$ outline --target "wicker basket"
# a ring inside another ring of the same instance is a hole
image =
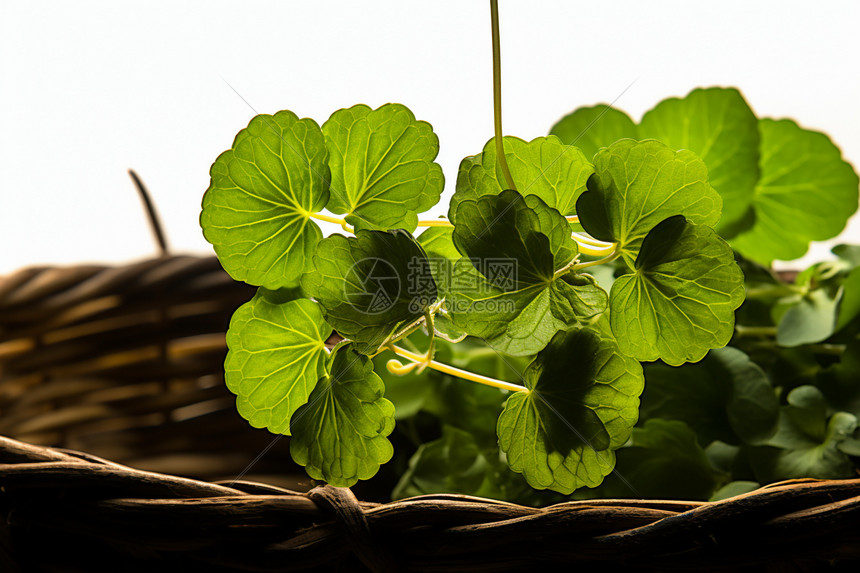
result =
[[[251,429],[234,411],[234,398],[223,385],[224,333],[232,311],[254,293],[250,288],[232,281],[213,258],[163,257],[121,267],[89,266],[29,269],[0,280],[0,433],[12,438],[0,438],[0,571],[114,572],[189,571],[542,571],[574,565],[609,564],[643,570],[816,570],[825,565],[860,563],[860,480],[830,481],[801,480],[772,486],[722,502],[607,500],[567,503],[540,509],[456,495],[425,496],[384,504],[358,502],[350,490],[311,486],[301,472],[286,468],[287,440],[273,443],[270,433]],[[280,454],[258,458],[271,447]],[[254,473],[240,479],[251,464]]]

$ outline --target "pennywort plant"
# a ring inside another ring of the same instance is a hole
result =
[[[710,350],[724,347],[735,333],[735,312],[744,300],[744,278],[732,249],[759,263],[801,255],[809,241],[836,235],[857,205],[857,176],[825,135],[800,128],[794,121],[757,119],[737,89],[710,88],[661,102],[637,124],[621,111],[605,106],[578,109],[561,120],[548,136],[529,141],[502,135],[497,10],[493,1],[495,135],[480,153],[462,160],[446,218],[423,219],[419,216],[440,201],[445,179],[436,158],[440,144],[429,123],[417,119],[405,105],[356,106],[336,111],[322,125],[289,111],[256,116],[212,166],[200,221],[204,234],[230,276],[260,288],[256,296],[236,311],[227,336],[226,383],[237,398],[238,411],[252,426],[291,436],[291,454],[313,478],[344,487],[373,476],[394,454],[389,437],[399,416],[387,396],[432,370],[463,383],[494,387],[507,396],[501,410],[481,411],[506,464],[534,488],[566,493],[599,485],[615,466],[615,451],[630,440],[645,383],[641,362],[658,361],[667,368],[702,360]],[[471,358],[484,356],[525,366],[515,377],[494,376],[444,360],[462,345]],[[343,231],[324,238],[318,220],[339,224]],[[445,439],[458,444],[458,429],[445,428]]]

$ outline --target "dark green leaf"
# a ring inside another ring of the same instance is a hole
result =
[[[412,231],[417,227],[417,214],[427,210],[437,203],[445,182],[441,166],[434,162],[439,150],[439,144],[430,124],[417,120],[409,109],[400,104],[386,104],[374,110],[361,104],[347,109],[336,111],[322,127],[329,153],[329,164],[331,168],[331,200],[327,208],[334,213],[346,214],[345,220],[357,229],[388,229],[401,228]]]
[[[319,380],[307,403],[294,414],[291,423],[292,436],[290,448],[293,459],[305,467],[310,476],[338,487],[350,487],[361,479],[369,479],[378,472],[380,465],[390,460],[394,450],[387,437],[394,428],[394,405],[383,397],[384,389],[383,383],[373,371],[373,365],[369,358],[354,351],[350,343],[336,348],[330,359],[330,373]]]
[[[465,258],[454,265],[450,294],[445,302],[456,326],[471,335],[483,338],[494,350],[519,356],[535,354],[547,344],[555,333],[577,322],[589,319],[605,309],[607,296],[588,275],[577,275],[569,280],[561,280],[565,268],[573,262],[577,251],[566,220],[555,210],[547,206],[539,197],[531,195],[524,197],[508,189],[500,194],[464,200],[457,206],[458,220],[453,235],[454,243]]]
[[[379,231],[359,230],[352,239],[335,234],[321,241],[314,255],[315,269],[304,276],[302,287],[322,305],[327,321],[344,337],[355,342],[357,351],[367,354],[374,353],[391,334],[422,316],[427,307],[437,299],[436,287],[424,252],[412,236],[404,231]]]
[[[540,489],[548,488],[566,494],[582,486],[595,487],[612,470],[615,460],[614,450],[626,442],[638,416],[639,396],[644,388],[641,367],[636,361],[621,354],[613,341],[587,329],[557,333],[551,343],[527,369],[524,376],[528,392],[518,392],[509,397],[497,425],[500,447],[506,454],[511,470],[523,474],[531,486]]]
[[[306,299],[295,300],[281,304],[273,303],[262,293],[258,293],[251,301],[243,305],[234,313],[227,335],[228,354],[225,364],[225,379],[228,387],[237,397],[237,410],[255,428],[268,428],[271,432],[289,434],[290,418],[297,408],[306,403],[309,395],[317,381],[325,372],[326,351],[325,342],[332,330],[324,320],[318,305]]]
[[[600,149],[624,138],[638,139],[637,126],[627,114],[614,108],[602,104],[591,107],[583,107],[577,109],[563,118],[552,127],[550,133],[559,137],[564,144],[577,146],[582,151],[586,158],[592,158]]]
[[[827,418],[825,399],[819,390],[812,386],[801,386],[791,391],[787,397],[788,405],[782,407],[777,434],[768,442],[769,446],[753,448],[750,459],[759,481],[766,482],[805,477],[829,479],[852,476],[852,465],[848,457],[839,448],[840,443],[851,437],[857,426],[857,417],[847,412],[838,412]]]
[[[223,267],[234,279],[273,289],[297,284],[303,272],[311,267],[311,255],[322,234],[318,226],[310,220],[310,214],[322,210],[329,201],[329,183],[330,177],[326,147],[319,126],[311,119],[300,119],[290,111],[282,111],[272,116],[259,114],[236,136],[232,148],[219,156],[210,169],[211,183],[204,197],[200,221],[206,240],[212,243]]]
[[[613,284],[610,299],[610,317],[612,329],[623,352],[639,360],[648,361],[660,359],[671,365],[700,360],[710,349],[724,346],[731,338],[734,331],[734,312],[744,300],[743,277],[727,244],[711,228],[691,223],[679,215],[661,222],[646,236],[635,264],[635,272],[618,278]]]
[[[696,435],[684,422],[673,420],[652,419],[633,429],[631,445],[617,451],[617,475],[623,476],[624,480],[614,477],[608,480],[603,492],[606,497],[631,497],[642,498],[707,500],[717,487],[717,477],[705,453],[697,441]]]
[[[646,390],[642,396],[642,418],[660,418],[681,420],[693,428],[703,445],[718,440],[732,444],[761,442],[773,434],[779,414],[779,405],[773,389],[765,373],[742,352],[734,348],[713,349],[700,363],[675,368],[660,364],[646,365]]]

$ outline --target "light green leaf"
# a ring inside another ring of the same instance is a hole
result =
[[[410,234],[402,230],[386,231],[358,230],[355,237],[347,238],[337,234],[329,236],[320,242],[314,256],[315,269],[304,276],[302,283],[304,290],[321,304],[328,322],[344,337],[355,342],[356,351],[371,355],[394,332],[423,316],[424,311],[436,300],[437,291],[424,251]]]
[[[762,486],[758,482],[741,480],[737,481],[733,481],[718,489],[707,501],[718,501],[745,494],[760,488]]]
[[[759,176],[759,143],[758,120],[739,91],[733,88],[702,88],[691,91],[685,98],[670,98],[662,101],[644,115],[639,126],[639,139],[653,138],[676,150],[687,149],[697,154],[707,167],[709,182],[722,198],[722,217],[716,230],[726,237],[730,226],[736,226],[750,208],[754,189]]]
[[[825,400],[818,389],[812,386],[801,386],[788,393],[788,405],[782,407],[777,434],[769,441],[769,446],[753,448],[749,457],[758,479],[765,482],[807,477],[829,479],[848,477],[852,475],[852,465],[847,455],[839,449],[841,443],[851,438],[857,426],[857,417],[847,412],[837,412],[828,419]]]
[[[328,149],[332,181],[331,199],[327,210],[339,214],[347,213],[345,220],[357,229],[386,229],[402,228],[413,232],[417,224],[417,213],[424,212],[437,203],[445,182],[441,166],[434,162],[439,150],[438,139],[429,123],[416,120],[411,111],[403,105],[388,103],[374,110],[363,104],[336,111],[322,127]]]
[[[575,214],[576,199],[585,189],[585,183],[593,171],[591,164],[578,148],[565,145],[555,136],[539,137],[529,142],[515,137],[504,136],[505,154],[517,190],[524,196],[535,195],[564,215]],[[486,195],[496,195],[509,188],[497,160],[495,140],[491,139],[485,146],[482,153],[465,158],[460,164],[455,193],[451,200],[448,216],[452,222],[457,223],[457,207],[465,199],[473,200]]]
[[[204,196],[200,223],[206,240],[212,244],[223,267],[234,279],[273,289],[297,284],[303,272],[311,266],[311,255],[322,234],[318,226],[309,219],[309,214],[322,210],[329,200],[329,172],[326,147],[319,126],[311,119],[300,119],[290,111],[281,111],[274,115],[257,115],[235,138],[232,149],[221,154],[210,169],[211,182]]]
[[[732,246],[747,257],[768,265],[773,259],[792,260],[806,253],[809,241],[829,239],[839,234],[858,205],[858,178],[850,164],[842,160],[840,151],[825,134],[803,129],[791,120],[759,120],[761,142],[760,176],[753,199],[755,222],[752,228],[731,239]]]
[[[323,480],[336,487],[350,487],[359,480],[368,479],[376,474],[380,466],[390,460],[394,450],[387,437],[395,426],[393,404],[383,397],[384,385],[374,371],[370,359],[354,350],[349,343],[336,348],[329,361],[330,373],[319,380],[307,403],[294,414],[291,423],[292,437],[290,447],[292,457],[299,464],[305,466],[311,478]]]
[[[713,226],[719,221],[722,200],[708,182],[708,173],[704,163],[691,151],[683,150],[676,152],[665,145],[653,140],[638,142],[631,140],[621,140],[602,150],[595,157],[595,174],[588,182],[588,191],[576,202],[582,226],[593,236],[599,239],[618,243],[625,261],[632,267],[643,240],[650,230],[666,218],[676,215],[683,215],[694,224]]]
[[[258,293],[251,301],[243,305],[234,313],[227,335],[228,353],[225,364],[225,380],[230,391],[237,395],[237,410],[255,428],[267,428],[274,433],[289,434],[290,417],[307,399],[318,379],[325,374],[326,351],[325,342],[332,330],[324,321],[318,305],[307,299],[294,300],[280,304],[271,302],[264,293]]]
[[[829,337],[834,331],[836,324],[838,298],[828,289],[820,288],[812,291],[799,299],[797,303],[790,306],[781,317],[778,326],[776,341],[782,346],[790,347],[819,342]]]
[[[426,252],[432,274],[436,283],[439,297],[447,297],[452,285],[453,268],[462,257],[454,245],[452,236],[454,227],[430,227],[417,238],[418,242]],[[434,317],[434,324],[435,330],[451,340],[459,340],[467,334],[455,325],[449,314],[447,299]]]
[[[565,269],[574,261],[577,251],[566,220],[535,195],[522,196],[515,191],[507,190],[499,194],[464,200],[456,207],[457,221],[453,234],[454,243],[465,258],[454,265],[451,288],[445,303],[456,326],[471,335],[483,338],[496,351],[518,356],[535,354],[543,348],[557,332],[579,321],[586,321],[605,309],[607,296],[589,275],[577,274],[563,278]]]
[[[601,149],[621,139],[629,138],[634,139],[639,139],[637,127],[631,118],[624,112],[606,105],[602,104],[591,107],[581,107],[564,117],[552,127],[550,133],[559,137],[564,144],[577,146],[582,151],[586,158],[591,158]]]
[[[557,333],[550,345],[542,351],[525,372],[525,382],[530,391],[515,393],[508,399],[497,425],[500,447],[506,454],[510,469],[523,475],[532,487],[552,490],[567,494],[582,486],[595,487],[611,471],[615,462],[614,451],[627,441],[638,416],[639,396],[644,388],[640,363],[621,354],[613,341],[587,329]]]
[[[676,366],[688,361],[697,362],[712,348],[722,347],[731,339],[734,329],[734,312],[744,300],[743,275],[734,260],[731,249],[712,229],[686,221],[683,216],[674,216],[657,225],[644,240],[635,265],[635,272],[618,278],[613,284],[610,296],[610,320],[612,329],[623,352],[642,361],[663,360],[668,364]]]
[[[760,442],[770,437],[775,430],[779,412],[779,404],[771,384],[764,372],[743,352],[732,347],[712,350],[700,363],[686,364],[679,368],[658,363],[645,366],[646,388],[642,398],[641,417],[682,420],[693,429],[703,445],[718,440],[731,444]]]

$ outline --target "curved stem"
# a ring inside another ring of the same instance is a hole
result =
[[[430,360],[427,364],[429,368],[460,378],[474,382],[514,392],[528,392],[529,390],[522,386],[485,376],[477,374],[438,362],[434,360]],[[407,350],[391,344],[387,348],[396,354],[413,362],[419,363],[424,361],[424,357],[418,354],[413,353]]]
[[[591,236],[575,232],[571,234],[573,239],[579,243],[590,245],[595,247],[608,249],[613,246],[613,243],[607,242],[592,238]]]
[[[307,215],[308,217],[323,221],[340,225],[346,232],[354,234],[354,229],[342,218],[335,217],[321,213],[308,213]]]
[[[508,166],[505,154],[502,131],[501,104],[501,67],[499,21],[498,0],[490,0],[493,55],[493,81],[494,103],[494,118],[495,140],[497,156],[502,171],[510,189],[517,190]]]
[[[583,269],[588,267],[595,266],[608,263],[614,260],[620,256],[621,252],[616,248],[612,253],[605,257],[599,260],[576,264],[572,268],[573,271],[579,271]]]
[[[573,223],[579,223],[579,219],[578,215],[570,215],[565,217],[568,222]]]
[[[612,256],[615,252],[615,245],[613,244],[608,247],[596,247],[592,245],[584,244],[575,239],[579,248],[579,252],[590,256],[605,257]],[[591,262],[597,264],[602,264],[609,261],[603,260],[600,262]],[[591,263],[581,263],[584,265],[592,266]],[[612,258],[612,259],[616,258],[617,254]]]
[[[747,326],[736,324],[735,327],[735,332],[737,336],[744,337],[748,336],[753,337],[761,336],[770,337],[775,337],[778,330],[776,326]]]

